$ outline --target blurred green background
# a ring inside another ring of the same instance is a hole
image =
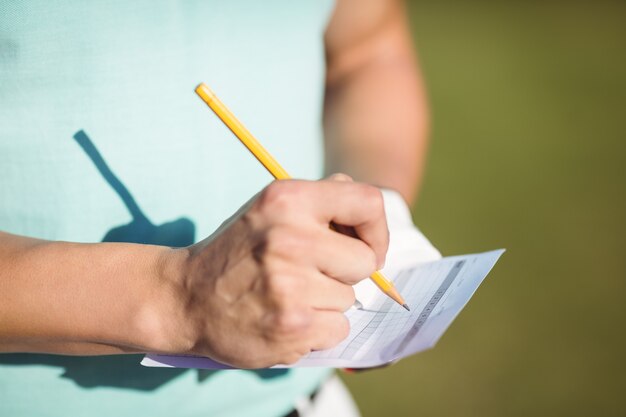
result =
[[[626,322],[626,131],[626,1],[473,1],[429,0],[410,3],[411,22],[430,96],[434,127],[426,177],[415,211],[415,221],[446,256],[504,247],[509,249],[435,349],[418,355],[383,370],[344,376],[365,416],[626,416],[626,338],[624,334]]]

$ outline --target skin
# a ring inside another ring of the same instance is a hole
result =
[[[425,144],[426,113],[419,75],[410,43],[402,4],[395,1],[371,0],[367,1],[341,0],[327,30],[328,74],[324,119],[329,170],[342,170],[362,182],[354,182],[347,175],[336,175],[320,181],[283,181],[270,184],[206,239],[189,247],[176,249],[159,246],[122,243],[76,243],[39,240],[0,232],[0,352],[39,352],[78,355],[92,355],[147,352],[200,354],[243,369],[293,363],[311,350],[330,348],[345,338],[350,328],[343,313],[354,301],[353,285],[383,265],[389,239],[380,189],[367,183],[394,188],[412,202],[420,175]],[[328,229],[331,222],[352,228],[348,236]]]
[[[339,0],[326,34],[327,75],[324,118],[327,172],[345,172],[358,180],[399,191],[410,205],[415,201],[424,166],[429,125],[425,91],[411,39],[404,2],[395,0]]]

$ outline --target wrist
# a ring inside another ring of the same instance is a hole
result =
[[[154,261],[152,268],[153,272],[150,284],[150,291],[145,298],[143,307],[137,316],[135,326],[141,336],[142,343],[147,351],[155,353],[183,353],[191,351],[196,343],[196,337],[193,324],[186,315],[189,296],[184,283],[189,255],[188,248],[162,248]]]

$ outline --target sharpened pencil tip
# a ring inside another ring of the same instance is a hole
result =
[[[408,305],[406,304],[401,305],[408,311],[410,311],[410,309]]]

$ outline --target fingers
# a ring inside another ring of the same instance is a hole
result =
[[[327,310],[340,312],[344,312],[354,304],[355,300],[355,293],[353,287],[330,278],[321,273],[314,273],[311,277],[306,280],[305,286],[306,290],[305,294],[307,302],[310,306],[317,310]]]
[[[358,237],[371,247],[376,256],[378,269],[383,266],[389,242],[389,236],[381,191],[370,185],[334,180],[326,180],[316,182],[317,187],[307,194],[311,199],[310,204],[315,210],[318,220],[324,224],[332,222],[345,226],[352,226]]]
[[[328,227],[329,223],[351,227],[357,237],[368,245],[374,253],[378,270],[383,267],[388,247],[389,237],[382,194],[377,188],[366,184],[362,184],[341,180],[342,176],[334,176],[335,179],[312,182],[290,180],[274,182],[263,191],[255,204],[254,214],[247,215],[251,223],[260,227],[271,227],[280,224],[291,228]],[[344,230],[343,226],[338,228]]]
[[[296,362],[311,351],[315,351],[333,348],[347,338],[350,332],[350,324],[348,319],[343,313],[331,311],[316,311],[311,314],[311,321],[309,326],[302,332],[297,333],[298,337],[286,344],[283,343],[279,346],[272,344],[272,350],[277,349],[283,351],[276,355],[275,360],[270,360],[271,363],[292,364]]]
[[[348,319],[343,313],[331,311],[316,311],[312,319],[312,324],[309,328],[307,337],[311,350],[320,350],[329,349],[335,346],[348,337],[350,330],[350,325]]]
[[[260,304],[268,313],[264,321],[265,337],[277,346],[291,346],[283,350],[289,354],[283,361],[294,361],[310,350],[328,349],[340,343],[349,333],[349,323],[343,312],[354,303],[355,295],[351,285],[370,275],[384,263],[389,239],[382,197],[377,188],[364,184],[354,183],[348,176],[334,175],[325,180],[315,182],[303,181],[278,181],[265,188],[244,218],[245,223],[258,232],[259,244],[255,246],[255,262],[261,267],[264,277],[262,285],[258,285]],[[352,237],[329,228],[330,223],[338,224],[337,229],[351,228]]]
[[[378,259],[375,253],[371,247],[361,240],[350,237],[329,229],[324,229],[319,232],[319,238],[315,240],[311,251],[314,257],[313,261],[315,265],[321,272],[346,284],[353,285],[372,274],[377,268]]]
[[[322,273],[314,266],[297,268],[293,266],[288,266],[286,261],[282,263],[286,266],[275,268],[275,272],[269,273],[262,287],[264,297],[272,306],[280,311],[288,311],[293,308],[309,308],[338,311],[342,312],[348,309],[355,301],[355,295],[352,286],[330,277]]]

